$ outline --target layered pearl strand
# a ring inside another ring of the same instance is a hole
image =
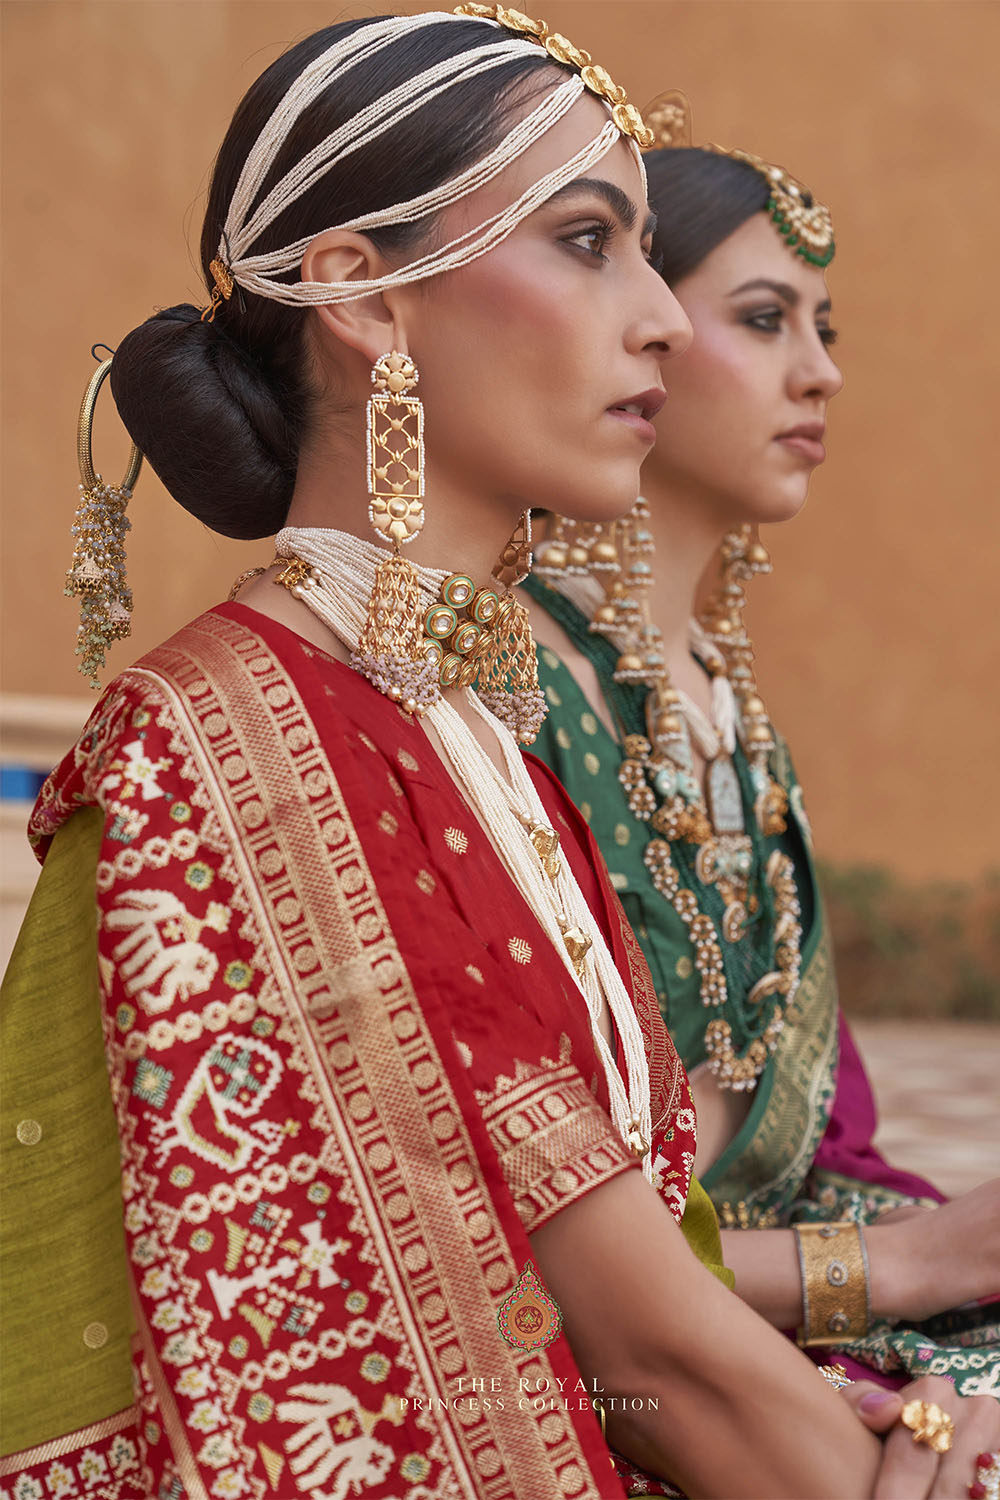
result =
[[[601,932],[587,932],[594,920],[568,863],[558,857],[558,839],[512,735],[468,688],[456,688],[500,745],[506,775],[502,775],[463,718],[444,693],[426,712],[424,722],[432,726],[467,802],[479,816],[512,879],[555,948],[586,1003],[594,1045],[603,1066],[614,1123],[632,1154],[642,1158],[644,1175],[651,1181],[650,1143],[652,1130],[649,1072],[640,1024],[631,1000]],[[276,552],[292,561],[279,579],[353,652],[364,628],[375,569],[386,553],[375,544],[343,532],[312,528],[285,528],[276,539]],[[437,601],[449,571],[415,566],[422,604],[428,609]],[[605,1002],[621,1039],[628,1082],[627,1089],[600,1027]]]

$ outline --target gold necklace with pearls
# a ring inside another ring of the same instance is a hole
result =
[[[650,1150],[652,1127],[648,1064],[639,1017],[601,931],[592,931],[595,922],[569,863],[559,857],[559,834],[549,825],[547,813],[512,734],[478,694],[460,687],[473,714],[492,730],[500,746],[505,774],[501,773],[447,695],[441,694],[426,710],[424,720],[432,726],[465,797],[482,822],[511,878],[564,962],[586,1005],[594,1047],[603,1067],[613,1121],[631,1154],[642,1160],[643,1173],[652,1181]],[[353,652],[364,628],[372,579],[385,550],[348,533],[316,528],[286,528],[276,537],[276,549],[287,565],[276,581],[289,589]],[[429,613],[436,608],[443,582],[461,575],[415,566],[422,603]],[[624,1079],[600,1027],[606,1005],[621,1040],[626,1074]]]
[[[537,550],[535,570],[590,617],[590,630],[606,637],[618,650],[614,682],[646,688],[646,734],[626,734],[619,776],[632,815],[654,831],[643,854],[654,887],[672,906],[689,932],[702,1002],[712,1013],[704,1035],[709,1066],[723,1088],[752,1090],[783,1029],[784,1016],[797,991],[801,969],[801,915],[791,858],[781,850],[771,852],[762,874],[774,905],[774,964],[750,989],[743,1007],[756,1034],[741,1051],[732,1040],[735,997],[729,994],[722,943],[737,944],[744,938],[756,898],[749,893],[754,847],[746,828],[742,790],[733,760],[737,738],[747,757],[756,826],[763,837],[786,829],[787,795],[768,768],[776,740],[753,671],[753,651],[743,620],[747,583],[754,574],[770,570],[769,557],[748,526],[727,535],[722,546],[722,582],[699,621],[691,621],[690,643],[711,676],[715,725],[669,679],[660,633],[650,618],[653,542],[646,503],[641,498],[626,521],[587,532],[561,519],[551,539]],[[682,884],[672,846],[695,845],[694,872],[702,886],[716,889],[725,907],[719,925],[700,907],[696,891]],[[694,773],[693,737],[706,760],[705,790]]]

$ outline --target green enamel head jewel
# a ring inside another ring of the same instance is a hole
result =
[[[826,267],[836,253],[831,214],[826,206],[813,199],[809,191],[781,167],[767,163],[755,155],[739,150],[728,150],[712,145],[707,148],[751,165],[767,180],[770,190],[767,211],[772,222],[791,250],[815,266]]]
[[[767,209],[770,219],[790,250],[815,266],[822,268],[829,264],[836,252],[831,213],[828,208],[814,199],[807,189],[780,166],[768,163],[752,153],[709,144],[704,149],[744,162],[755,169],[766,180],[769,190]],[[654,136],[654,148],[692,147],[691,112],[689,103],[681,91],[671,90],[659,96],[643,112],[644,119]]]

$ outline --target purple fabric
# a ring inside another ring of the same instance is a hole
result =
[[[839,1059],[834,1103],[829,1123],[815,1159],[815,1166],[861,1182],[874,1184],[914,1197],[931,1198],[939,1202],[946,1201],[944,1195],[920,1177],[891,1167],[871,1143],[878,1123],[873,1091],[850,1031],[841,1012],[839,1023]]]

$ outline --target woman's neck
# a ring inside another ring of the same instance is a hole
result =
[[[650,606],[653,621],[662,632],[664,654],[671,669],[688,659],[688,624],[695,610],[699,585],[722,539],[718,516],[691,500],[644,476],[642,492],[649,508],[649,525],[655,544],[653,567],[655,581]]]
[[[486,583],[519,518],[514,503],[481,496],[437,473],[429,462],[425,480],[424,523],[419,535],[405,547],[405,557],[415,564],[468,574],[477,585]],[[369,497],[364,486],[365,458],[361,446],[345,445],[335,453],[330,447],[301,454],[295,489],[286,524],[291,527],[310,527],[339,530],[374,541],[376,537],[368,518]]]

